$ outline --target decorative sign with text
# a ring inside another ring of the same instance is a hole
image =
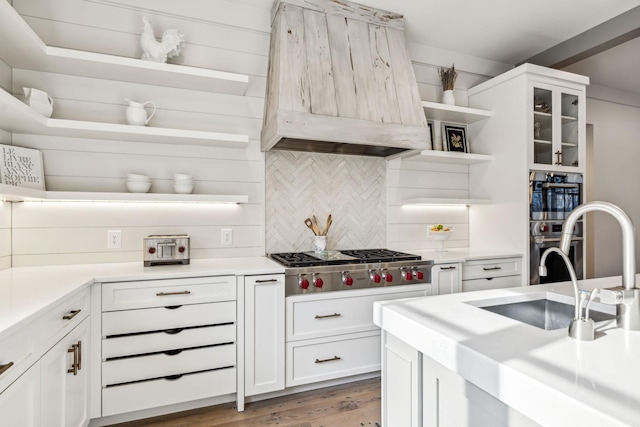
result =
[[[0,145],[0,182],[3,184],[36,189],[41,190],[45,190],[42,155],[39,150],[4,145]]]

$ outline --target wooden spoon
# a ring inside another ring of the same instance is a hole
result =
[[[326,236],[332,223],[332,216],[333,215],[329,214],[325,227],[322,233],[323,236]]]
[[[317,219],[315,215],[312,216],[313,220],[314,231],[317,236],[321,235]]]
[[[317,236],[318,234],[315,229],[313,224],[310,218],[308,218],[304,220],[305,225],[310,229],[311,229],[314,234],[315,235]]]

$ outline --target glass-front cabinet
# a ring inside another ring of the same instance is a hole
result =
[[[530,90],[531,97],[530,108],[531,115],[530,146],[530,161],[532,169],[576,171],[584,168],[585,125],[584,92],[563,87],[536,82],[532,82]]]

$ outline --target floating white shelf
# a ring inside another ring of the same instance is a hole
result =
[[[7,1],[0,1],[0,8],[0,45],[0,58],[12,68],[24,69],[138,83],[231,94],[243,95],[248,87],[249,77],[245,75],[202,68],[153,62],[132,58],[47,46]]]
[[[445,104],[423,101],[422,104],[427,120],[434,120],[457,123],[472,123],[489,118],[494,114],[490,111]]]
[[[13,202],[36,201],[45,202],[49,201],[90,202],[167,202],[229,204],[248,203],[248,195],[221,195],[199,194],[127,193],[92,192],[45,191],[0,184],[0,193],[2,201]]]
[[[409,205],[416,206],[425,205],[423,206],[432,205],[468,205],[489,204],[492,202],[487,199],[471,199],[449,198],[413,198],[411,199],[405,199],[401,202],[404,207]]]
[[[468,153],[450,152],[430,150],[424,150],[416,154],[404,157],[403,156],[403,161],[415,161],[454,164],[468,165],[486,162],[489,162],[493,159],[491,155]]]
[[[81,138],[126,140],[142,142],[193,145],[205,145],[238,148],[245,148],[249,140],[248,135],[218,133],[214,132],[128,125],[46,118],[4,90],[0,90],[0,128],[9,132]]]

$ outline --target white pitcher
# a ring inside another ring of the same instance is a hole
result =
[[[24,94],[25,98],[25,103],[33,109],[48,118],[52,116],[54,100],[45,92],[34,88],[23,87]]]
[[[155,113],[156,109],[155,103],[153,101],[149,101],[141,103],[133,101],[129,99],[125,98],[129,105],[126,110],[126,117],[127,123],[131,125],[142,126],[146,126]],[[148,104],[151,104],[153,110],[149,116],[147,116],[147,112],[144,107]]]

